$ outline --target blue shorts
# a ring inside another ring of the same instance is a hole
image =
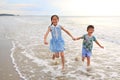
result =
[[[92,54],[92,52],[87,50],[86,48],[82,48],[82,57],[90,57]]]

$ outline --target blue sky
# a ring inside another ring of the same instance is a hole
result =
[[[11,13],[15,14],[30,15],[51,15],[53,13],[59,13],[59,9],[56,7],[52,6],[49,2],[51,0],[3,0],[0,6],[0,13]]]
[[[119,6],[120,1],[118,0],[0,0],[0,13],[8,13],[24,15],[49,15],[56,14],[64,16],[120,16],[120,4]]]

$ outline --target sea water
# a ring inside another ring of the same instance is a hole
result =
[[[59,59],[59,64],[55,65],[53,60],[52,59],[52,54],[53,54],[49,49],[49,45],[44,45],[43,40],[44,35],[47,30],[49,25],[51,24],[50,17],[50,16],[4,16],[0,17],[0,37],[6,37],[6,38],[11,40],[13,45],[13,47],[11,50],[11,55],[12,61],[16,70],[21,78],[25,80],[120,80],[120,51],[120,22],[120,17],[66,17],[62,17],[61,15],[59,23],[61,25],[67,30],[75,37],[79,37],[87,33],[86,29],[88,25],[94,25],[95,27],[95,31],[93,35],[95,35],[97,39],[105,48],[103,49],[99,48],[94,42],[94,46],[91,59],[91,69],[88,73],[90,74],[88,74],[82,71],[81,51],[82,45],[82,40],[74,41],[63,31],[62,32],[63,37],[65,41],[65,70],[63,73],[61,70],[61,62]],[[49,42],[51,38],[51,34],[48,35],[47,41]],[[79,57],[78,61],[74,60]]]

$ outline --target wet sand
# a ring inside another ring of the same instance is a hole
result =
[[[11,40],[3,39],[4,38],[0,39],[0,80],[20,80],[20,78],[15,69],[13,66],[15,66],[12,64],[12,60],[10,56],[11,51],[10,51],[12,47],[12,45],[10,41]]]

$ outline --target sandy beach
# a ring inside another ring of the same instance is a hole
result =
[[[3,40],[3,38],[1,39],[0,40],[0,80],[20,80],[19,76],[16,71],[14,67],[13,68],[14,64],[13,66],[12,61],[10,55],[11,51],[10,51],[12,47],[12,45],[10,41],[4,38]]]

